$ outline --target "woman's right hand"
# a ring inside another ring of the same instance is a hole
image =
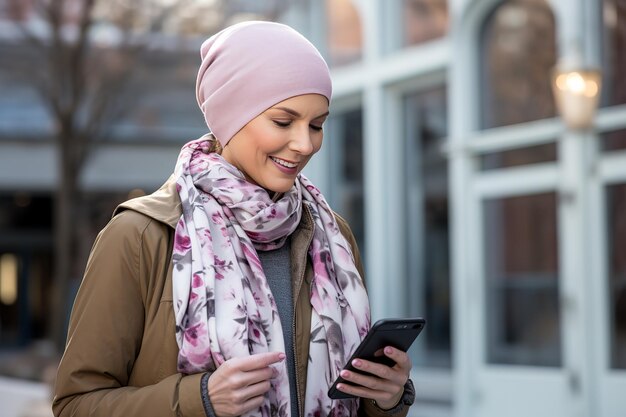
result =
[[[257,408],[263,404],[265,394],[270,388],[270,379],[275,376],[275,371],[270,365],[284,360],[285,354],[281,352],[268,352],[244,357],[232,358],[226,361],[211,374],[208,381],[208,391],[211,404],[215,413],[219,417],[230,417],[239,416]]]

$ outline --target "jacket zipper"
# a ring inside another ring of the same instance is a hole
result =
[[[296,383],[296,391],[300,416],[304,417],[304,404],[302,400],[301,388],[300,385],[298,357],[296,353],[296,318],[297,310],[296,306],[300,291],[303,283],[308,261],[308,249],[312,241],[314,233],[314,228],[308,240],[307,249],[305,256],[305,260],[303,269],[299,279],[300,285],[296,294],[296,298],[294,301],[293,306],[294,312],[292,326],[293,350],[295,371]],[[315,229],[315,225],[313,219],[310,213],[306,208],[304,211]],[[304,381],[305,385],[306,381]]]

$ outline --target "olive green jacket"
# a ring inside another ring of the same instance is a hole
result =
[[[205,417],[200,389],[202,374],[187,375],[177,372],[178,346],[175,337],[175,324],[172,302],[172,252],[175,226],[181,215],[181,205],[174,183],[171,179],[153,194],[128,201],[117,208],[111,221],[99,234],[93,246],[71,316],[65,353],[60,363],[54,393],[53,410],[56,417],[84,416],[97,417]],[[295,328],[294,337],[297,390],[302,415],[307,369],[311,313],[309,294],[312,272],[307,251],[313,236],[313,219],[306,209],[300,224],[291,237],[291,270],[293,285]],[[352,232],[344,220],[337,216],[339,227],[352,246],[360,272],[364,273]],[[362,400],[358,415],[369,416],[388,416],[370,400]],[[407,406],[394,416],[404,417],[408,410]]]

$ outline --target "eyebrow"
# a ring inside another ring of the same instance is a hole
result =
[[[303,116],[298,112],[290,108],[281,106],[279,107],[272,107],[272,109],[281,110],[294,116],[299,118]],[[327,116],[329,115],[329,111],[325,112],[325,113],[313,118],[313,120],[318,119],[322,117]]]

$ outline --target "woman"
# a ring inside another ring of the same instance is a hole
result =
[[[212,133],[183,147],[172,178],[154,194],[123,203],[95,242],[72,314],[66,350],[58,371],[53,408],[56,416],[296,416],[405,415],[413,399],[412,385],[407,377],[412,366],[407,354],[387,346],[384,353],[397,363],[392,368],[358,359],[353,364],[365,374],[340,371],[369,328],[369,310],[358,249],[346,222],[331,211],[320,192],[300,172],[321,146],[331,95],[331,81],[326,63],[311,43],[287,25],[265,22],[248,22],[229,27],[207,40],[201,48],[202,62],[197,80],[197,99]],[[339,373],[352,384],[342,384],[337,388],[360,399],[330,400],[326,392]]]

